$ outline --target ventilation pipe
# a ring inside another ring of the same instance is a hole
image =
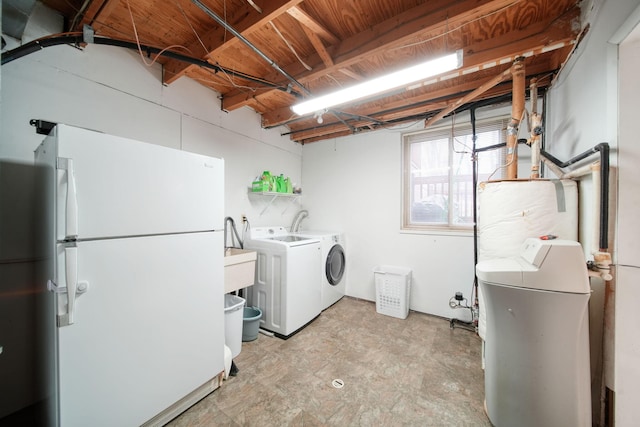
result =
[[[300,210],[296,215],[294,219],[290,228],[290,232],[298,232],[301,224],[302,220],[308,216],[308,211],[306,210]]]
[[[592,251],[594,258],[594,271],[590,272],[591,275],[596,275],[607,281],[612,279],[611,270],[612,259],[608,249],[608,211],[609,189],[609,144],[601,143],[565,162],[563,162],[541,149],[540,154],[545,164],[560,178],[577,178],[591,173],[593,179],[594,219],[594,232],[598,229],[599,239],[594,239],[594,244]],[[565,173],[562,169],[570,166],[597,153],[601,154],[599,162],[584,166]]]
[[[524,57],[518,57],[514,62],[511,71],[513,78],[512,103],[512,108],[511,119],[507,127],[507,155],[506,159],[507,163],[507,179],[517,179],[517,173],[518,163],[517,158],[518,128],[523,116],[525,97],[525,74]]]
[[[536,179],[540,178],[540,136],[542,132],[542,120],[540,115],[537,110],[537,103],[538,95],[537,78],[532,78],[530,82],[530,89],[531,109],[529,125],[530,125],[530,131],[531,161],[531,178]]]

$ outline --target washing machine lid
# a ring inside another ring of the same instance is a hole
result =
[[[245,246],[249,248],[257,248],[274,247],[287,248],[310,244],[319,243],[320,239],[316,237],[303,236],[291,234],[282,226],[272,226],[270,227],[257,227],[250,229],[249,236],[245,242]]]

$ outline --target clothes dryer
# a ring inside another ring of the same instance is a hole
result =
[[[324,310],[337,302],[345,295],[346,285],[346,264],[345,241],[344,236],[341,232],[323,231],[299,231],[296,235],[307,237],[319,238],[321,243],[321,309]]]

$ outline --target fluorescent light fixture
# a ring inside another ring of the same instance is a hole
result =
[[[462,66],[462,49],[454,53],[438,58],[395,72],[362,83],[302,102],[291,107],[294,112],[301,116],[313,112],[324,110],[328,108],[371,96],[372,95],[420,81],[439,74],[456,69]]]

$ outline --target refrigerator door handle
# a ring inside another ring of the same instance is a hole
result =
[[[69,158],[68,163],[67,174],[68,186],[66,202],[66,234],[67,238],[74,238],[78,236],[77,225],[78,218],[77,211],[76,185],[73,164],[73,160]]]
[[[64,249],[65,253],[65,271],[67,295],[67,313],[68,325],[73,324],[74,322],[75,303],[77,286],[77,247],[67,247]]]
[[[68,294],[68,288],[59,286],[52,280],[50,278],[47,282],[47,287],[48,291],[55,293],[55,294]],[[73,323],[73,314],[70,316],[68,311],[67,313],[57,316],[57,326],[61,327],[63,326],[67,326]],[[74,302],[76,298],[85,293],[89,290],[89,281],[78,281],[76,286]],[[69,301],[69,296],[67,295],[67,301]],[[74,307],[72,302],[72,307]],[[68,320],[71,318],[71,321]]]
[[[66,208],[65,223],[65,238],[66,240],[77,238],[78,232],[78,212],[76,192],[76,186],[73,159],[67,158],[58,158],[57,161],[58,169],[66,170],[67,178]]]

